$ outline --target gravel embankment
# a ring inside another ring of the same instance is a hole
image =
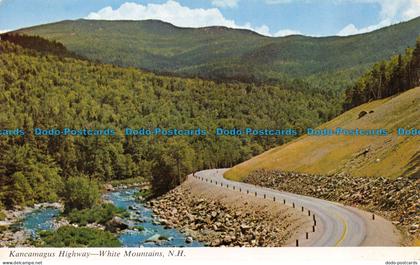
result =
[[[158,217],[161,223],[170,227],[177,228],[189,236],[205,243],[210,246],[257,246],[272,247],[283,246],[291,242],[295,236],[303,232],[311,223],[311,219],[283,205],[259,198],[255,198],[236,192],[205,184],[195,179],[188,179],[185,183],[161,197],[148,203]]]
[[[327,176],[288,172],[284,172],[279,170],[259,170],[251,173],[244,181],[244,182],[274,189],[339,202],[347,205],[354,206],[376,213],[385,217],[401,228],[406,234],[407,238],[419,238],[420,232],[419,228],[420,218],[420,201],[419,197],[420,183],[419,177],[390,179],[380,177],[376,178],[372,177],[355,177],[344,175]]]

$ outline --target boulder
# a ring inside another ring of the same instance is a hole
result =
[[[365,111],[361,111],[358,116],[358,120],[359,119],[363,117],[369,113]]]
[[[110,192],[114,191],[114,187],[110,184],[105,184],[104,187],[106,190],[106,191]]]
[[[251,228],[251,226],[245,224],[241,224],[240,227],[240,228],[242,232],[243,233],[249,231]]]
[[[119,217],[114,217],[114,218],[107,222],[106,227],[107,230],[111,232],[116,232],[127,229],[129,226],[129,224],[121,218]]]
[[[212,241],[210,245],[210,246],[215,247],[217,247],[221,245],[223,243],[219,240],[221,239],[216,239]]]
[[[166,241],[170,240],[166,237],[159,234],[156,234],[148,238],[145,242],[148,243],[148,242],[159,243],[162,241]]]
[[[223,243],[228,245],[232,243],[233,240],[231,236],[228,235],[223,238]]]

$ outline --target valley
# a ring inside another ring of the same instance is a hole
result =
[[[419,148],[420,57],[419,18],[368,33],[345,37],[308,37],[296,35],[280,38],[265,37],[250,31],[219,27],[197,28],[181,28],[159,21],[65,21],[32,27],[1,35],[0,50],[0,128],[19,128],[23,131],[40,131],[39,135],[1,135],[0,140],[0,230],[3,246],[71,247],[165,247],[240,246],[244,247],[315,246],[392,246],[416,244],[419,235],[418,222]],[[102,131],[76,130],[67,128],[112,128],[111,138],[99,137]]]

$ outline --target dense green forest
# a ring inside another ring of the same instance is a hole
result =
[[[0,34],[1,40],[9,42],[14,43],[24,48],[30,49],[27,51],[29,54],[31,49],[39,53],[31,53],[35,56],[40,54],[45,55],[55,55],[59,57],[66,57],[78,59],[84,59],[83,57],[69,51],[62,43],[55,41],[50,41],[45,39],[38,36],[33,36],[17,34]]]
[[[376,62],[386,59],[395,54],[403,52],[406,48],[415,45],[416,38],[420,33],[420,17],[410,21],[394,25],[369,33],[345,37],[319,37],[293,36],[274,38],[263,36],[249,30],[233,29],[222,27],[190,28],[180,28],[164,22],[155,20],[137,21],[126,21],[70,20],[23,29],[18,31],[31,35],[36,35],[61,42],[70,50],[91,59],[122,66],[130,66],[155,72],[216,80],[230,79],[253,83],[280,83],[284,86],[291,86],[294,79],[305,80],[313,86],[324,91],[328,89],[341,90],[351,84]]]
[[[354,107],[373,100],[384,98],[397,94],[420,85],[420,36],[416,43],[416,47],[413,49],[409,48],[402,54],[394,56],[389,61],[382,61],[374,65],[371,70],[366,73],[352,86],[346,90],[346,97],[344,105],[344,109],[348,110]]]
[[[3,207],[9,207],[66,198],[66,207],[78,209],[92,207],[98,199],[98,193],[81,191],[98,191],[97,182],[141,177],[152,180],[156,192],[162,192],[179,183],[182,177],[194,170],[212,167],[229,167],[293,138],[293,136],[279,137],[215,137],[212,132],[218,127],[233,128],[303,128],[314,126],[335,116],[340,110],[341,98],[333,93],[307,90],[304,82],[296,83],[295,89],[286,89],[278,86],[237,83],[219,83],[201,80],[159,76],[132,68],[124,68],[77,59],[58,43],[49,43],[34,37],[7,37],[11,41],[0,40],[0,129],[23,129],[27,133],[23,136],[0,136],[0,200]],[[122,130],[127,127],[134,128],[172,128],[187,129],[202,128],[209,132],[207,136],[168,136],[126,137]],[[35,136],[32,132],[34,128],[49,129],[80,128],[97,129],[115,128],[116,136]],[[32,49],[23,48],[26,43],[31,43]],[[53,52],[49,55],[46,44]]]

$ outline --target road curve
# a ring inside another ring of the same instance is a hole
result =
[[[367,230],[372,224],[367,225],[367,222],[373,222],[372,215],[357,209],[321,199],[284,192],[240,182],[231,181],[223,178],[223,174],[227,169],[214,169],[197,172],[191,176],[196,178],[211,185],[215,185],[233,190],[255,196],[277,201],[278,203],[282,203],[286,202],[287,205],[295,208],[300,211],[304,206],[304,213],[313,217],[315,226],[317,233],[314,233],[311,240],[301,240],[299,246],[361,246],[365,240],[367,235]]]

